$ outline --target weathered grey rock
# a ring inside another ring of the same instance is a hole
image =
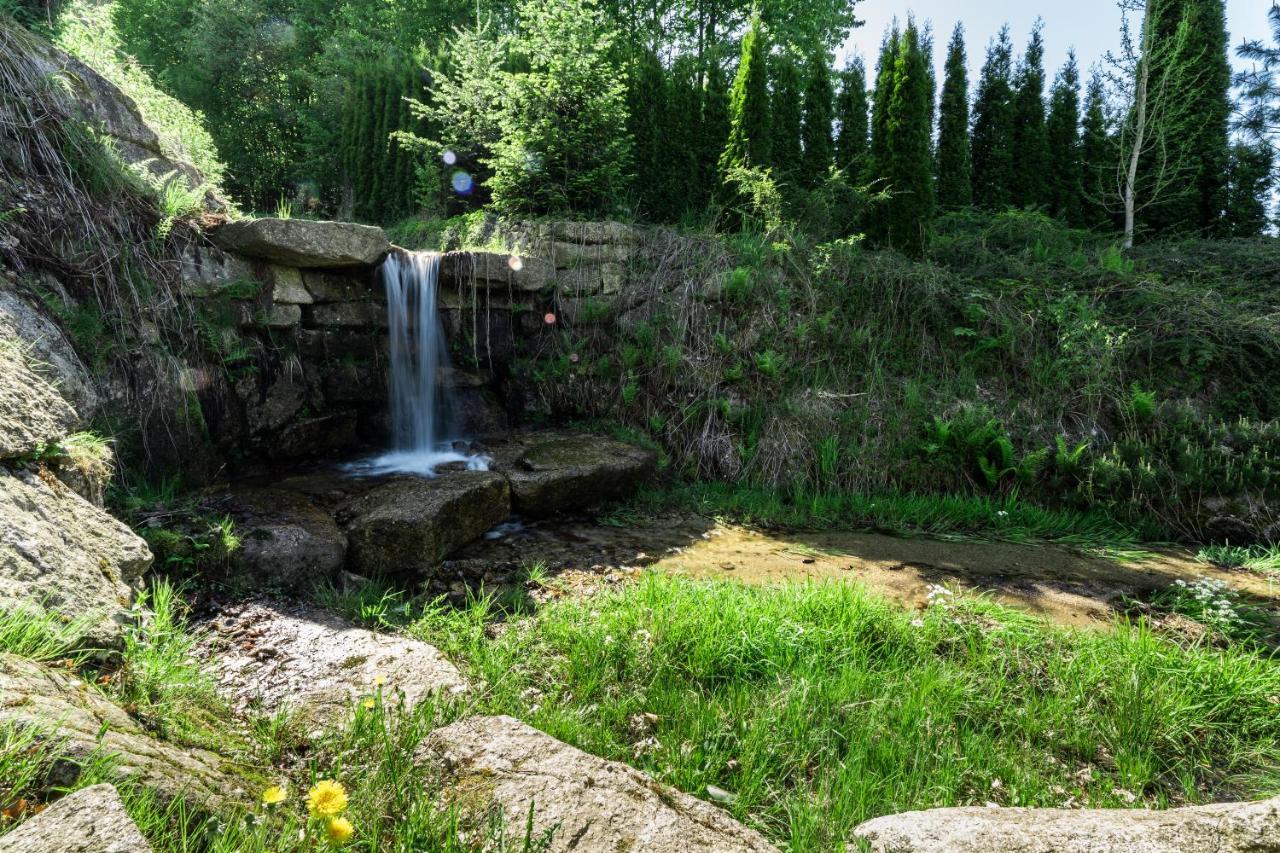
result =
[[[211,239],[221,248],[248,257],[270,261],[278,264],[306,269],[378,265],[391,248],[381,228],[352,223],[295,219],[260,218],[233,221],[222,226],[212,233]]]
[[[302,270],[302,277],[305,286],[315,303],[366,301],[385,302],[385,291],[377,273],[370,271],[347,271],[331,272],[315,270]]]
[[[244,325],[250,325],[262,328],[288,328],[300,325],[302,318],[302,309],[300,305],[294,304],[272,304],[268,308],[251,310]]]
[[[440,281],[445,287],[454,288],[461,287],[464,292],[474,287],[485,288],[511,288],[518,291],[535,292],[548,286],[555,274],[554,266],[545,259],[497,252],[471,252],[460,251],[446,253],[441,260]]]
[[[60,327],[43,311],[37,308],[32,298],[0,283],[0,348],[6,339],[18,341],[28,364],[43,378],[73,407],[82,425],[95,416],[100,404],[100,396],[89,371]],[[46,282],[52,289],[62,287],[56,280],[46,277]]]
[[[0,842],[8,853],[149,853],[151,847],[128,815],[114,786],[102,783],[82,789],[62,798],[3,837]]]
[[[337,302],[313,306],[308,315],[309,325],[327,327],[387,328],[388,324],[387,310],[382,304],[369,302]]]
[[[557,268],[571,268],[584,265],[617,264],[624,264],[630,261],[635,253],[634,245],[627,243],[590,243],[557,241],[553,245],[554,262]]]
[[[293,422],[278,433],[272,448],[275,455],[282,458],[299,459],[322,456],[338,450],[349,448],[357,444],[357,415],[350,411],[340,411],[321,416]]]
[[[225,252],[214,246],[204,245],[194,240],[184,247],[178,257],[184,292],[192,297],[209,297],[218,295],[233,284],[241,290],[255,290],[262,285],[250,261]]]
[[[339,510],[339,519],[344,520],[349,538],[348,564],[352,570],[367,575],[395,576],[430,572],[453,550],[477,538],[508,516],[510,509],[510,493],[506,479],[497,473],[476,471],[453,471],[430,478],[411,476],[393,478],[349,502]]]
[[[657,458],[655,452],[598,436],[551,432],[521,436],[493,449],[493,468],[506,476],[511,484],[513,507],[518,514],[542,518],[562,512],[587,509],[628,495],[655,473]]]
[[[1219,804],[1159,811],[1135,809],[1108,809],[1084,810],[1008,808],[946,808],[892,815],[874,819],[855,828],[854,836],[868,843],[874,853],[1053,853],[1268,853],[1280,852],[1280,797],[1260,802]]]
[[[223,759],[209,751],[188,747],[181,748],[153,739],[124,711],[71,672],[56,669],[8,654],[0,654],[0,724],[34,729],[56,743],[61,760],[55,770],[55,784],[71,785],[80,773],[80,763],[91,756],[112,757],[115,780],[131,779],[153,791],[166,802],[178,797],[214,808],[243,794],[240,779],[223,767]]]
[[[277,304],[309,305],[315,301],[304,285],[301,271],[293,267],[275,266],[271,268],[272,291],[272,301]]]
[[[377,696],[380,686],[384,704],[408,710],[433,693],[463,693],[468,687],[461,673],[433,646],[411,638],[378,633],[360,628],[327,611],[305,605],[259,599],[227,608],[206,623],[208,629],[201,653],[215,671],[218,689],[239,709],[253,708],[271,713],[287,708],[322,723],[340,725],[349,720],[358,703]]]
[[[319,361],[353,359],[368,361],[388,357],[387,336],[377,330],[348,328],[310,329],[303,328],[298,333],[299,350],[305,358]]]
[[[28,471],[10,472],[0,468],[0,607],[40,606],[73,619],[91,619],[84,645],[95,648],[115,648],[122,642],[122,627],[131,604],[134,588],[153,559],[146,543],[130,529],[53,478]]]
[[[77,413],[55,388],[28,363],[21,340],[0,337],[0,460],[32,453],[43,445],[55,443],[74,430],[79,421]]]
[[[552,830],[549,851],[583,853],[636,853],[751,852],[776,851],[760,834],[745,827],[716,807],[664,785],[627,765],[594,757],[507,716],[469,718],[431,733],[417,754],[418,761],[441,767],[446,783],[446,799],[462,808],[467,819],[482,821],[489,810],[500,806],[509,838],[524,838],[531,805],[534,839]]]
[[[641,232],[635,228],[615,221],[577,222],[568,221],[549,223],[550,238],[558,241],[591,244],[596,243],[637,244],[641,239]]]
[[[300,411],[307,401],[307,386],[304,377],[292,371],[280,371],[264,388],[257,375],[242,378],[235,386],[236,393],[244,404],[246,423],[251,434],[256,435],[276,430],[284,426]]]
[[[241,580],[259,588],[309,590],[319,583],[335,579],[344,566],[348,540],[329,513],[317,507],[303,495],[281,489],[267,487],[233,492],[225,500],[225,505],[241,536],[241,546],[236,555],[237,574]]]

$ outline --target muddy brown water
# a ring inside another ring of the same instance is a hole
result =
[[[701,518],[682,517],[647,521],[633,526],[613,527],[586,521],[541,523],[468,547],[451,564],[468,575],[517,572],[522,565],[541,563],[564,585],[591,590],[603,582],[620,582],[642,568],[697,578],[756,584],[826,581],[855,582],[908,607],[923,607],[933,584],[985,593],[999,601],[1061,624],[1080,626],[1110,623],[1127,602],[1143,599],[1180,579],[1218,578],[1270,608],[1280,609],[1280,577],[1271,578],[1244,570],[1226,570],[1197,561],[1191,553],[1173,549],[1145,552],[1122,559],[1051,546],[899,537],[873,533],[841,532],[778,532],[757,530]]]

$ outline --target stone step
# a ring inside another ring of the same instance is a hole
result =
[[[3,837],[3,848],[8,853],[149,853],[152,849],[127,813],[114,785],[102,783],[82,789],[62,798]]]

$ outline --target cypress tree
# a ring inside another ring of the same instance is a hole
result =
[[[1047,177],[1048,203],[1050,214],[1073,226],[1083,225],[1083,177],[1081,157],[1079,86],[1079,72],[1075,54],[1072,50],[1055,80],[1052,92],[1046,130],[1049,149],[1049,167]]]
[[[793,58],[786,52],[775,55],[771,63],[772,83],[770,120],[772,139],[772,160],[777,176],[793,176],[801,166],[801,127],[802,123],[800,82],[798,68]]]
[[[766,62],[767,51],[761,20],[756,16],[742,41],[741,58],[730,95],[728,139],[719,161],[721,177],[727,176],[732,169],[740,166],[766,168],[771,164],[770,110]]]
[[[1109,230],[1114,227],[1114,219],[1108,208],[1116,192],[1117,153],[1109,131],[1105,102],[1106,96],[1101,72],[1095,68],[1086,87],[1080,149],[1083,189],[1081,223],[1090,228]]]
[[[701,104],[697,80],[692,63],[679,60],[667,75],[666,86],[668,97],[662,117],[662,124],[667,142],[668,158],[663,182],[665,204],[662,213],[663,221],[678,222],[690,209],[700,209],[706,201],[702,194],[698,154],[697,121],[691,120],[698,116]]]
[[[885,179],[888,173],[889,108],[893,93],[897,61],[901,39],[901,35],[895,20],[892,30],[887,33],[882,43],[872,100],[872,112],[869,153],[865,178],[868,183]]]
[[[849,62],[843,73],[837,111],[839,129],[836,141],[837,164],[850,182],[860,180],[865,170],[868,146],[868,106],[865,68],[861,58],[855,58]]]
[[[967,206],[972,202],[969,127],[968,74],[963,24],[957,23],[948,47],[940,109],[939,133],[936,158],[937,200],[940,207],[953,209]]]
[[[1144,212],[1145,226],[1158,233],[1198,233],[1210,235],[1220,232],[1226,203],[1229,138],[1231,70],[1228,52],[1225,0],[1149,0],[1147,14],[1155,17],[1156,39],[1172,39],[1185,19],[1187,39],[1182,51],[1171,51],[1165,60],[1170,64],[1169,88],[1177,94],[1160,120],[1174,131],[1168,135],[1168,163],[1151,165],[1148,170],[1163,168],[1177,172],[1176,184]],[[1151,79],[1161,79],[1166,69],[1154,68]]]
[[[1011,203],[1013,160],[1013,113],[1011,80],[1012,66],[1012,45],[1007,24],[989,46],[979,81],[973,108],[973,127],[971,143],[972,194],[975,204],[990,210],[1001,210]]]
[[[716,64],[712,64],[703,71],[706,84],[700,95],[700,111],[701,119],[696,129],[698,139],[697,143],[699,154],[699,195],[705,203],[715,196],[720,179],[719,160],[727,145],[730,127],[729,96],[725,74]]]
[[[1014,83],[1013,114],[1013,164],[1011,198],[1013,205],[1021,207],[1035,207],[1045,205],[1048,200],[1047,173],[1049,158],[1044,99],[1045,77],[1044,65],[1043,20],[1036,20],[1026,51],[1018,67]]]
[[[664,139],[664,114],[668,100],[665,72],[658,58],[652,51],[643,50],[633,57],[627,83],[628,127],[633,139],[633,165],[639,210],[648,218],[661,219],[665,213],[664,183],[668,140]]]
[[[804,102],[803,133],[803,158],[802,183],[810,187],[815,186],[825,179],[834,159],[832,135],[832,103],[834,98],[830,73],[826,51],[821,51],[811,57]]]
[[[913,21],[909,21],[898,48],[893,77],[893,93],[889,103],[887,152],[889,169],[887,176],[891,195],[883,214],[886,224],[886,241],[892,248],[915,256],[922,252],[934,206],[929,98],[928,60],[920,42],[920,34]]]

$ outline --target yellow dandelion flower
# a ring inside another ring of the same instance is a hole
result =
[[[261,798],[262,803],[266,805],[275,805],[287,800],[287,790],[282,786],[270,786],[263,791]]]
[[[343,817],[335,817],[329,819],[326,824],[326,832],[329,839],[340,844],[347,841],[354,835],[354,830],[353,826],[349,820]]]
[[[374,686],[383,686],[386,682],[386,678],[383,674],[378,674],[374,676],[373,681]]]
[[[369,710],[374,710],[376,703],[373,698],[367,698],[362,702],[364,709]]]
[[[338,782],[331,780],[321,780],[308,793],[306,800],[308,811],[314,816],[336,816],[346,809],[348,802],[347,794],[344,787]]]

